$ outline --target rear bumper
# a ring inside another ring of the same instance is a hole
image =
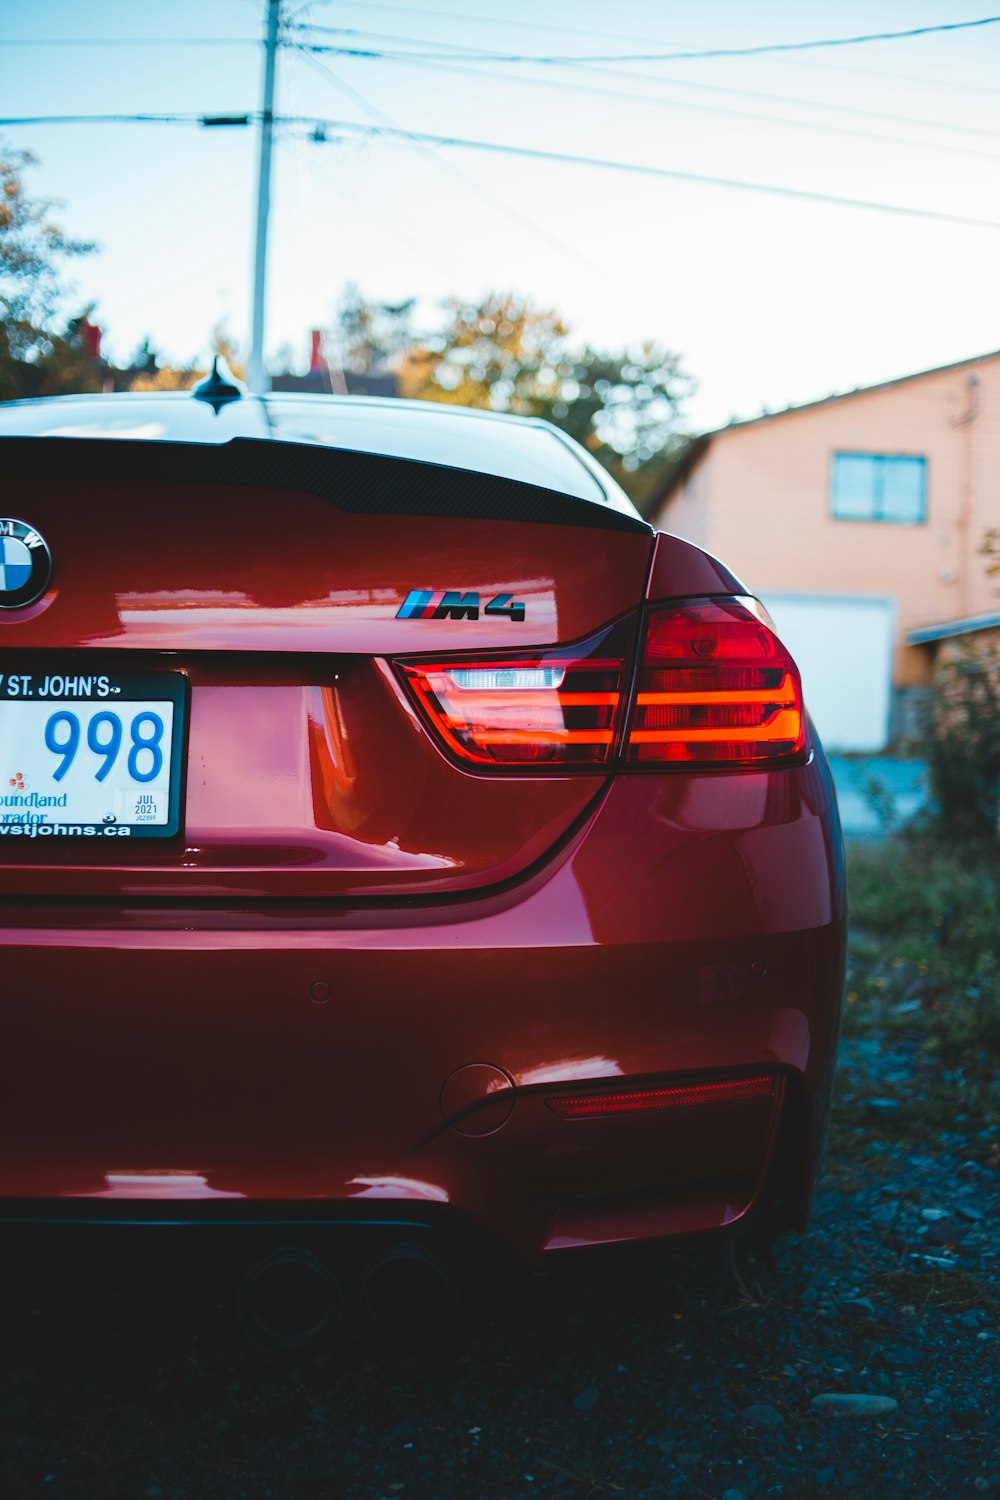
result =
[[[523,1255],[721,1227],[747,1212],[772,1166],[794,1219],[805,1217],[824,1140],[842,988],[845,917],[842,857],[832,787],[822,759],[773,774],[619,777],[561,854],[527,880],[477,899],[350,909],[281,903],[244,909],[67,902],[8,904],[0,917],[0,1017],[4,1056],[0,1197],[6,1217],[291,1219],[297,1211],[332,1220],[396,1217],[470,1224]],[[546,1102],[561,1095],[771,1073],[771,1096],[600,1119],[560,1120]]]

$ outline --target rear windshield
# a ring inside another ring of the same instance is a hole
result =
[[[569,447],[545,428],[505,421],[488,415],[476,416],[421,402],[417,407],[401,402],[393,407],[389,421],[384,407],[369,405],[360,400],[288,399],[272,396],[267,401],[267,411],[274,436],[288,440],[317,443],[381,455],[389,455],[489,473],[512,480],[538,485],[594,502],[608,504],[607,494]]]

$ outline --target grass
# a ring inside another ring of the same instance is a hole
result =
[[[967,1155],[983,1164],[1000,1164],[1000,1134],[996,1129],[996,1100],[1000,1077],[1000,848],[974,843],[954,845],[923,834],[897,833],[878,845],[856,843],[847,850],[851,917],[844,1030],[845,1044],[838,1079],[831,1151],[848,1180],[860,1170],[866,1178],[893,1169],[891,1156],[879,1156],[880,1144],[906,1143],[934,1155],[955,1132],[968,1138]]]
[[[974,844],[956,846],[900,833],[878,846],[856,845],[849,850],[849,884],[851,919],[846,1026],[850,1032],[887,1031],[912,1038],[946,1065],[965,1067],[974,1055],[983,1065],[1000,1065],[1000,847]]]
[[[921,1310],[933,1307],[946,1308],[952,1311],[982,1310],[994,1314],[1000,1311],[1000,1306],[991,1290],[967,1270],[957,1266],[949,1270],[931,1266],[919,1269],[899,1269],[884,1271],[878,1274],[880,1289],[894,1297],[901,1304],[909,1304]]]

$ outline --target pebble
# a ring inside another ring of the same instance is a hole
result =
[[[932,1223],[927,1233],[926,1240],[928,1244],[939,1247],[952,1244],[961,1236],[962,1228],[956,1217],[946,1215]]]
[[[940,1208],[926,1208],[921,1211],[921,1217],[928,1222],[935,1222],[944,1219],[948,1217],[948,1211]]]
[[[889,1225],[895,1221],[899,1213],[899,1203],[893,1199],[889,1201],[877,1204],[871,1212],[871,1217],[874,1223]]]
[[[811,1405],[816,1410],[834,1415],[865,1417],[884,1415],[896,1410],[898,1404],[892,1397],[855,1393],[820,1393],[813,1398]]]
[[[600,1399],[599,1391],[594,1387],[588,1387],[575,1398],[573,1404],[576,1409],[583,1412],[590,1412],[596,1407]]]
[[[870,1113],[883,1117],[895,1115],[901,1110],[901,1103],[897,1100],[877,1098],[867,1100],[867,1107]]]
[[[771,1405],[760,1403],[751,1405],[743,1411],[742,1418],[745,1424],[763,1426],[773,1426],[782,1425],[785,1420],[784,1416]]]

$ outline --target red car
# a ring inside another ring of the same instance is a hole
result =
[[[219,378],[197,394],[62,398],[0,407],[4,499],[0,503],[0,1003],[4,1064],[0,1215],[7,1220],[236,1221],[272,1226],[290,1248],[276,1258],[326,1277],[334,1320],[333,1274],[298,1247],[305,1224],[379,1230],[377,1259],[356,1269],[370,1289],[389,1266],[436,1266],[459,1239],[501,1244],[528,1260],[730,1226],[766,1197],[793,1226],[805,1223],[824,1143],[842,991],[846,912],[842,847],[831,774],[804,709],[798,671],[762,608],[722,563],[692,544],[652,530],[584,451],[546,423],[400,401],[247,396]]]

